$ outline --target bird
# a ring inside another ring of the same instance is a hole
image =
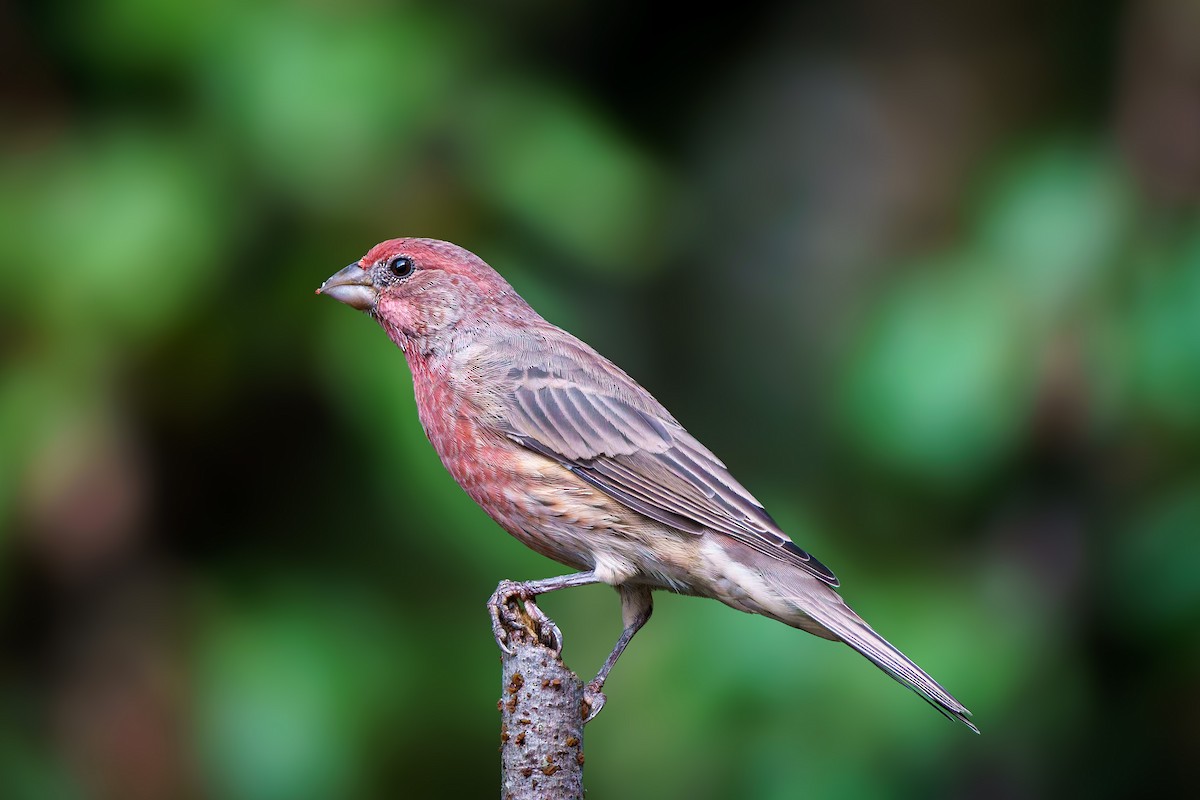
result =
[[[715,599],[735,609],[767,617],[823,638],[845,643],[945,715],[978,732],[968,709],[850,608],[842,598],[835,573],[790,538],[753,495],[639,383],[584,342],[544,319],[487,262],[456,244],[429,238],[394,238],[382,242],[323,282],[317,291],[371,316],[403,353],[412,376],[419,421],[445,468],[464,490],[499,526],[531,549],[576,571],[561,576],[529,581],[502,581],[491,599],[493,633],[500,648],[511,653],[503,610],[514,600],[543,628],[547,643],[561,654],[562,632],[535,606],[538,595],[571,587],[601,583],[614,587],[620,596],[623,629],[613,649],[585,690],[591,720],[605,703],[604,682],[626,647],[651,616],[655,589]]]

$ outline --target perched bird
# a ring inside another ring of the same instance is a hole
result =
[[[835,590],[840,582],[826,566],[795,544],[717,457],[688,433],[647,390],[585,343],[543,319],[483,260],[456,245],[431,239],[401,238],[383,242],[324,282],[318,291],[372,316],[404,354],[412,374],[420,423],[448,471],[469,495],[506,531],[532,549],[579,572],[538,581],[502,583],[492,601],[496,642],[506,651],[506,630],[498,610],[517,599],[547,630],[551,645],[561,650],[561,634],[531,602],[537,595],[568,587],[601,582],[616,587],[621,599],[624,630],[596,677],[586,686],[594,717],[603,703],[603,682],[630,640],[651,616],[653,589],[713,598],[741,611],[760,614],[827,639],[844,642],[946,715],[977,731],[966,708],[855,613]]]

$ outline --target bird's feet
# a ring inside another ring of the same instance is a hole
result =
[[[583,721],[585,725],[594,719],[602,709],[605,704],[607,699],[602,690],[603,682],[595,679],[584,686],[584,701],[587,705],[588,709]]]
[[[493,633],[498,646],[505,654],[512,655],[514,651],[507,644],[511,631],[528,630],[555,653],[556,657],[561,656],[563,645],[561,629],[535,603],[536,596],[527,584],[504,579],[488,601],[488,607],[491,615]]]

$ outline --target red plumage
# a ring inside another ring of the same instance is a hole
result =
[[[790,539],[753,496],[639,384],[583,342],[544,320],[488,264],[456,245],[429,239],[394,239],[376,245],[367,255],[330,278],[319,291],[372,315],[404,353],[412,374],[420,422],[444,465],[466,492],[503,528],[532,549],[582,572],[508,587],[507,593],[529,599],[539,593],[595,581],[614,585],[621,595],[625,631],[590,687],[595,715],[604,699],[599,690],[614,662],[651,613],[651,590],[662,589],[717,599],[739,610],[765,615],[822,637],[845,642],[946,715],[975,729],[964,706],[849,609],[836,590],[835,574]],[[504,648],[505,630],[496,619],[497,642]]]

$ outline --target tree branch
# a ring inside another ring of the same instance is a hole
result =
[[[543,643],[544,633],[518,600],[512,600],[499,610],[507,635],[506,644],[511,653],[502,652],[502,695],[498,705],[501,715],[501,800],[581,800],[584,795],[582,774],[584,761],[583,728],[587,712],[582,681],[562,662],[560,655]]]

